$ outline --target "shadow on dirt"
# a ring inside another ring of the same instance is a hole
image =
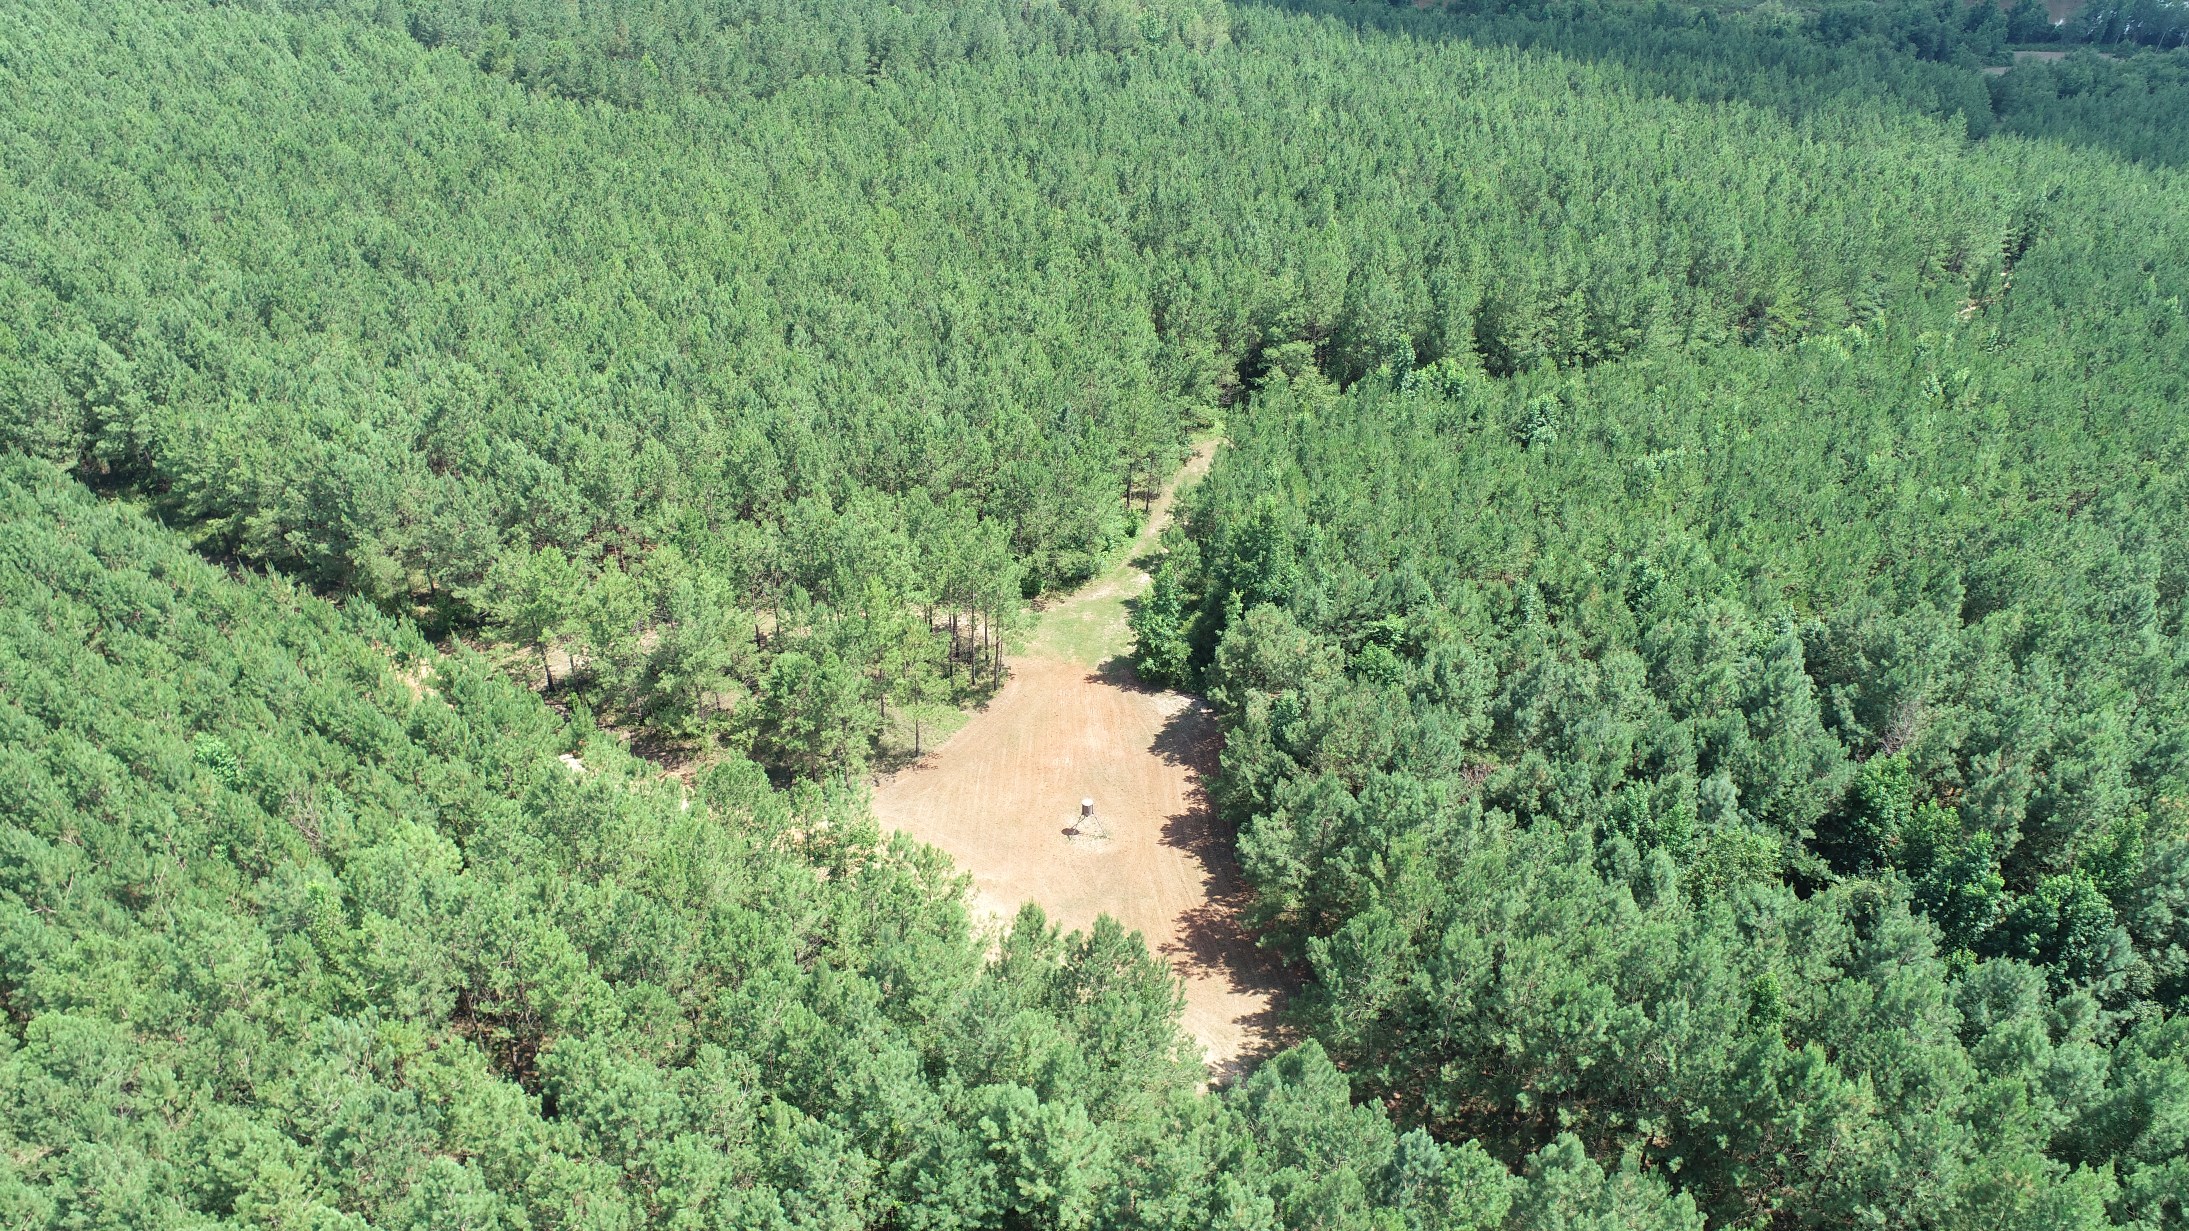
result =
[[[1086,677],[1087,681],[1139,694],[1156,694],[1166,692],[1166,688],[1143,681],[1139,676],[1129,655],[1119,654],[1106,659],[1101,663]]]
[[[1202,784],[1215,771],[1222,740],[1214,716],[1199,699],[1180,698],[1187,703],[1160,729],[1150,749],[1168,762],[1194,768],[1197,781],[1183,810],[1164,821],[1160,842],[1190,855],[1201,871],[1206,901],[1178,916],[1178,936],[1158,948],[1182,975],[1214,973],[1236,992],[1266,995],[1272,1007],[1240,1020],[1251,1040],[1234,1058],[1212,1070],[1212,1080],[1221,1083],[1250,1070],[1255,1064],[1296,1041],[1297,1032],[1286,1027],[1281,1003],[1301,982],[1273,952],[1258,947],[1246,921],[1253,894],[1238,866],[1234,836],[1216,816]]]

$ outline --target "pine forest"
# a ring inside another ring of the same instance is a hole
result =
[[[0,1228],[346,1231],[1287,1231],[2189,1230],[2189,3],[2139,0],[617,0],[0,0]],[[1253,992],[1267,1012],[1203,1011],[1204,996]],[[1142,891],[1143,855],[1194,870]]]

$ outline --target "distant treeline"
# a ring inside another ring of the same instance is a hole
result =
[[[1287,10],[1324,14],[1419,38],[1463,38],[1479,44],[1517,46],[1617,67],[1643,89],[1701,101],[1740,99],[1800,118],[1821,111],[1875,106],[1879,101],[1961,125],[1976,138],[2007,132],[2111,150],[2133,159],[2176,167],[2189,162],[2189,54],[2178,50],[2189,27],[2189,5],[2157,6],[2162,22],[2133,27],[2154,36],[2124,45],[2100,17],[2106,5],[2082,10],[2096,24],[2055,27],[2038,0],[2021,0],[2007,8],[1952,0],[1840,3],[1793,11],[1776,6],[1616,3],[1497,4],[1465,0],[1419,9],[1364,0],[1280,0]],[[2014,45],[2078,46],[2103,43],[2108,54],[2087,50],[2064,61],[2015,60]],[[1980,67],[2011,65],[2014,71],[1986,76]]]

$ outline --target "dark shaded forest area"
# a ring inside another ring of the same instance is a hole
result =
[[[604,1228],[2181,1228],[2189,1218],[2189,341],[2180,5],[2097,6],[2063,29],[2023,5],[1226,5],[1215,0],[793,5],[764,0],[0,0],[0,1143],[0,1220],[19,1227]],[[877,831],[859,785],[898,717],[979,703],[1029,602],[1085,579],[1128,539],[1193,435],[1225,436],[1133,615],[1140,676],[1204,692],[1225,730],[1214,801],[1236,836],[1263,940],[1299,972],[1295,1046],[1213,1093],[1181,1034],[1170,970],[1114,925],[1065,936],[1033,910],[987,936],[945,856]],[[2092,46],[1990,75],[2021,44]]]

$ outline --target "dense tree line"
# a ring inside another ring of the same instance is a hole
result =
[[[2020,134],[2073,144],[2098,143],[2142,161],[2179,167],[2189,164],[2189,133],[2180,118],[2189,112],[2189,53],[2141,54],[2113,60],[2083,50],[2057,62],[2020,61],[2011,71],[1990,77],[1988,84],[2000,128]]]
[[[1640,1151],[1724,1225],[2177,1226],[2189,1188],[2189,741],[2189,544],[2181,248],[2189,233],[2176,180],[2022,149],[2017,168],[2034,187],[1991,294],[1909,300],[1836,334],[1687,351],[1670,348],[1497,379],[1463,357],[1334,386],[1311,363],[1274,372],[1228,421],[1230,436],[1135,619],[1143,673],[1204,687],[1228,728],[1218,800],[1233,820],[1269,939],[1315,972],[1302,1021],[1399,1118],[1513,1153],[1568,1131],[1602,1158]]]
[[[1562,1138],[1512,1176],[1475,1145],[1444,1145],[1351,1102],[1347,1080],[1312,1043],[1275,1059],[1219,1099],[1199,1094],[1169,969],[1111,924],[1064,937],[1029,908],[990,953],[967,921],[961,880],[933,850],[878,836],[851,796],[814,787],[778,794],[749,762],[724,762],[688,791],[583,722],[561,718],[469,653],[436,651],[406,622],[312,598],[284,580],[225,576],[134,509],[98,500],[51,465],[12,457],[0,464],[0,803],[8,822],[0,885],[0,1213],[11,1226],[410,1228],[1302,1227],[1417,1228],[1697,1227],[1692,1207],[1634,1168],[1603,1168]]]
[[[789,773],[853,772],[889,710],[951,702],[992,686],[1019,598],[1073,581],[1125,530],[1192,427],[1289,347],[1306,347],[1340,380],[1383,364],[1479,353],[1494,372],[1601,361],[1644,345],[1835,329],[1924,288],[1982,294],[2024,191],[2003,167],[1967,165],[1950,135],[1885,113],[1820,116],[1796,130],[1765,113],[1638,97],[1616,76],[1447,41],[1360,38],[1349,26],[1251,9],[1219,39],[1147,38],[1126,50],[1031,43],[899,72],[810,71],[765,94],[695,91],[628,108],[508,78],[415,33],[461,7],[422,7],[400,22],[222,6],[83,2],[11,6],[5,18],[8,125],[0,439],[148,494],[207,549],[464,628],[486,619],[605,714],[703,745],[726,743]],[[740,26],[749,45],[832,29],[767,11]]]
[[[1207,48],[1229,37],[1230,16],[1217,0],[1055,0],[802,7],[777,0],[658,0],[575,6],[549,0],[311,0],[298,8],[323,10],[407,32],[426,46],[455,48],[481,69],[568,97],[639,106],[689,97],[736,98],[769,94],[803,78],[825,76],[878,78],[966,63],[984,64],[1029,51],[1119,54],[1165,43]]]

